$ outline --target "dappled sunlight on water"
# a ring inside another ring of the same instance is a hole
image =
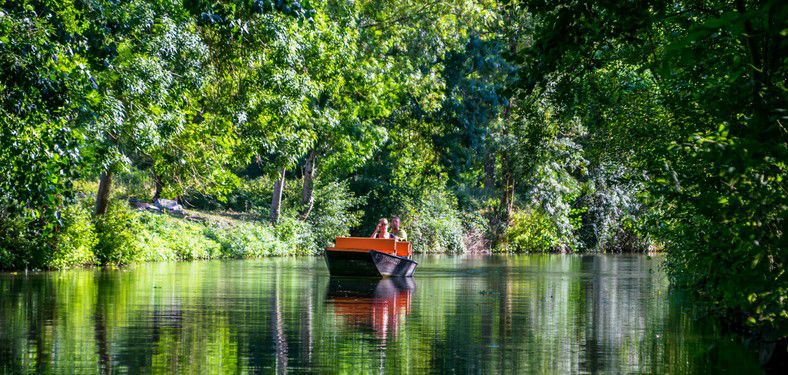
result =
[[[75,372],[234,372],[283,370],[329,372],[510,372],[610,372],[671,373],[706,372],[755,373],[760,371],[755,359],[732,339],[721,337],[715,327],[694,321],[681,301],[668,295],[668,283],[660,268],[661,259],[638,256],[531,255],[467,257],[432,256],[419,258],[420,265],[413,280],[374,280],[329,278],[322,258],[282,258],[261,260],[150,264],[119,271],[82,270],[31,274],[0,274],[0,368],[5,372],[40,371]]]

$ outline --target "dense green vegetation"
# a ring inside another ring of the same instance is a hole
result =
[[[666,250],[672,284],[693,291],[710,312],[784,346],[788,319],[784,229],[786,210],[786,43],[788,8],[783,1],[661,1],[653,2],[345,0],[208,1],[0,0],[0,268],[65,268],[85,264],[124,264],[145,260],[239,257],[315,252],[338,234],[366,235],[379,216],[401,215],[419,252],[461,252],[471,250],[592,252]],[[131,209],[127,202],[177,199],[198,222]]]

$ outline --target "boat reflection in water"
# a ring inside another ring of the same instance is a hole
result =
[[[375,279],[353,278],[340,278],[332,277],[329,282],[326,304],[332,307],[336,317],[348,325],[355,328],[371,328],[377,337],[384,340],[390,335],[396,335],[399,325],[404,322],[406,316],[410,313],[412,292],[415,288],[415,281],[411,278],[395,278]]]

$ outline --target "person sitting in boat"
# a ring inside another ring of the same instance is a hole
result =
[[[371,236],[372,238],[391,239],[396,239],[393,233],[388,232],[388,220],[385,218],[381,218],[375,230]]]
[[[400,228],[401,221],[399,217],[398,216],[394,216],[391,220],[391,232],[395,237],[397,240],[402,241],[407,241],[407,234],[405,230]]]

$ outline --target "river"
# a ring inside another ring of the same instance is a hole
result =
[[[761,373],[756,358],[731,337],[723,336],[716,325],[695,320],[686,300],[670,292],[660,257],[634,256],[523,255],[519,256],[421,256],[415,278],[403,280],[331,279],[322,258],[275,258],[256,260],[145,264],[123,270],[76,270],[57,272],[0,274],[0,373],[34,372],[103,373],[243,373],[247,372],[448,373]]]

